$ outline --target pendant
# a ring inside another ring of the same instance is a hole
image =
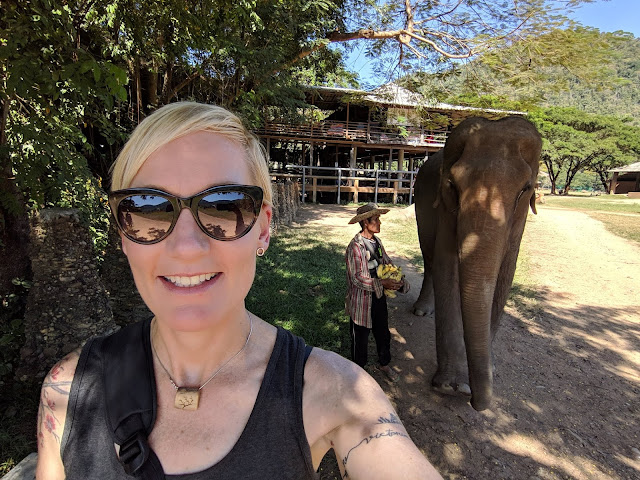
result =
[[[197,410],[199,404],[199,400],[200,392],[199,388],[193,387],[179,387],[177,390],[174,402],[174,407],[178,409],[185,410]]]

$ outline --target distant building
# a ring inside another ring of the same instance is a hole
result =
[[[429,102],[419,95],[391,83],[370,92],[354,89],[310,86],[306,88],[306,102],[313,107],[298,113],[302,120],[296,123],[275,118],[266,119],[263,126],[255,131],[265,144],[271,172],[278,181],[286,179],[301,181],[302,197],[312,201],[341,202],[345,197],[355,202],[364,200],[412,203],[414,173],[431,154],[443,148],[450,131],[464,119],[475,115],[495,119],[510,115],[524,115],[524,112],[474,108]]]
[[[612,173],[609,185],[609,193],[616,194],[622,194],[632,192],[640,192],[640,161],[626,166],[608,170]]]
[[[282,164],[291,163],[284,158],[292,159],[291,151],[298,152],[299,159],[294,163],[312,166],[375,168],[390,170],[392,165],[398,170],[412,170],[431,153],[442,148],[451,129],[467,117],[478,116],[495,119],[510,115],[524,115],[523,112],[475,108],[428,102],[422,97],[391,82],[371,92],[353,89],[329,87],[306,87],[307,102],[317,108],[315,117],[321,112],[323,120],[315,120],[313,113],[309,112],[307,120],[296,124],[274,120],[269,120],[255,133],[264,140],[271,160]]]

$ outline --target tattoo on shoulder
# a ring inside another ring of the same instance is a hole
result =
[[[384,416],[379,417],[378,422],[380,424],[402,424],[402,423],[398,417],[392,412],[391,411],[389,418],[385,418]]]
[[[388,430],[374,434],[368,436],[361,440],[358,444],[353,447],[348,451],[346,456],[342,459],[342,463],[344,468],[344,473],[342,477],[343,479],[350,478],[348,473],[347,466],[348,461],[349,457],[354,450],[363,445],[366,445],[375,440],[386,438],[389,438],[397,436],[409,438],[404,432],[396,431],[389,429]],[[396,422],[390,422],[389,419],[385,419],[386,421],[378,423],[400,423],[399,420]],[[392,413],[391,415],[397,419]]]
[[[70,353],[57,363],[52,368],[43,383],[41,393],[40,406],[38,412],[38,442],[42,447],[44,440],[44,431],[48,432],[59,444],[61,440],[61,433],[60,429],[62,424],[59,418],[65,412],[56,411],[55,395],[69,396],[71,384],[71,380],[62,380],[59,378],[65,371],[67,363],[75,356],[79,355],[78,350]]]

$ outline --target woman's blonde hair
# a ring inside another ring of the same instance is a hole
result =
[[[247,130],[240,119],[234,114],[219,106],[190,102],[178,102],[163,106],[142,121],[135,129],[114,163],[111,170],[113,191],[128,188],[139,170],[151,154],[161,147],[182,136],[201,131],[215,133],[237,143],[245,149],[247,165],[255,183],[263,189],[265,203],[272,204],[271,179],[269,173],[264,149],[257,137]]]

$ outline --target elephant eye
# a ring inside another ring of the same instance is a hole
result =
[[[524,187],[520,192],[516,200],[516,205],[518,204],[520,199],[524,193],[528,192],[532,187],[530,182],[527,182],[527,183]]]
[[[458,192],[457,187],[452,179],[448,179],[446,183],[446,187],[443,193],[444,200],[447,207],[453,210],[457,209],[458,205]]]

